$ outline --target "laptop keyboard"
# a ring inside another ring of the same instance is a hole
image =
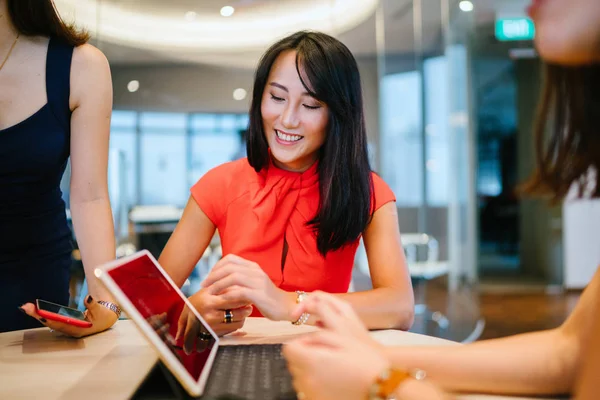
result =
[[[265,344],[263,345],[246,345],[224,346],[219,347],[203,397],[214,399],[267,400],[296,400],[297,398],[292,386],[291,377],[287,369],[287,364],[281,353],[282,344]]]

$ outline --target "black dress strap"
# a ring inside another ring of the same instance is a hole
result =
[[[74,47],[56,38],[52,37],[49,42],[46,64],[46,89],[49,105],[53,113],[66,130],[70,133],[70,121],[71,113],[69,104],[70,92],[70,84],[71,66],[73,51]]]

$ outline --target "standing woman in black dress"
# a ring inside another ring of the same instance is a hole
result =
[[[103,53],[87,43],[88,35],[63,24],[51,0],[0,0],[0,332],[38,327],[42,324],[69,335],[79,337],[106,330],[116,322],[119,311],[106,291],[95,280],[93,268],[115,258],[115,238],[107,186],[107,168],[110,120],[112,105],[112,87],[109,66]],[[89,285],[90,295],[86,299],[87,317],[93,324],[91,328],[79,328],[45,319],[36,314],[33,302],[38,298],[64,305],[68,304],[71,255],[71,233],[68,227],[59,185],[69,156],[72,164],[70,199],[72,219]]]

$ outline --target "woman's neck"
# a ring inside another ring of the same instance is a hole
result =
[[[285,171],[297,173],[301,173],[305,172],[313,166],[317,161],[317,157],[305,159],[301,161],[298,161],[292,164],[287,163],[283,163],[275,158],[272,154],[270,154],[273,165],[277,168]]]
[[[0,0],[0,55],[6,53],[10,47],[13,43],[18,33],[11,20],[8,11],[8,5],[6,0]]]

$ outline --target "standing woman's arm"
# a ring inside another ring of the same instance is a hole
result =
[[[111,76],[108,61],[100,51],[91,45],[86,44],[75,48],[72,61],[70,106],[72,111],[71,124],[71,196],[70,200],[73,225],[81,253],[90,295],[96,300],[112,301],[110,295],[97,281],[93,272],[97,266],[115,258],[115,241],[113,221],[109,199],[107,177],[110,124],[113,97]],[[107,309],[107,314],[100,306],[98,314],[100,321],[94,321],[94,330],[105,330],[116,321],[116,314]]]

